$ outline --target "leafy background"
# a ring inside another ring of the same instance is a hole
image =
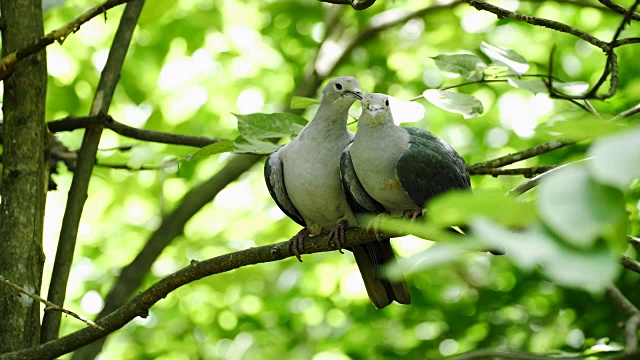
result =
[[[415,304],[377,310],[369,303],[351,254],[328,253],[306,256],[302,265],[293,259],[244,268],[200,280],[174,292],[151,309],[148,319],[139,318],[108,338],[101,359],[290,358],[338,359],[391,358],[436,358],[478,348],[501,348],[543,353],[594,350],[618,350],[616,343],[622,343],[621,318],[601,293],[557,285],[541,271],[521,269],[513,258],[467,252],[407,276]],[[301,81],[328,28],[339,27],[345,39],[398,10],[413,11],[429,4],[422,1],[380,1],[362,13],[309,0],[248,2],[233,0],[159,0],[145,5],[109,114],[119,121],[139,128],[230,139],[239,135],[235,114],[284,112],[297,84]],[[96,314],[122,268],[134,258],[152,232],[190,189],[216,174],[229,159],[229,153],[189,159],[197,149],[139,142],[104,131],[97,162],[135,167],[166,164],[160,171],[130,171],[95,167],[80,230],[66,307],[87,315]],[[359,43],[331,75],[356,75],[364,91],[383,92],[404,100],[418,96],[428,89],[465,82],[438,69],[433,58],[442,54],[471,53],[490,63],[480,49],[482,42],[515,50],[529,61],[531,74],[546,74],[551,46],[556,46],[554,75],[564,80],[594,83],[600,75],[605,56],[597,49],[575,37],[505,19],[460,4],[401,23]],[[430,130],[453,146],[471,164],[522,150],[557,137],[548,127],[561,120],[588,121],[589,115],[570,103],[513,87],[507,83],[472,84],[453,90],[480,98],[485,112],[469,120],[420,100],[427,110],[423,119],[409,125]],[[187,223],[184,234],[173,240],[155,263],[142,288],[197,259],[203,259],[245,248],[287,240],[300,229],[276,208],[263,183],[261,165],[256,165],[224,190]],[[106,21],[96,17],[60,45],[47,48],[49,74],[47,120],[87,114],[122,8],[110,9]],[[609,40],[622,19],[619,15],[562,1],[505,2],[523,13],[561,21]],[[600,113],[610,117],[637,104],[640,84],[639,46],[620,47],[620,88],[614,99],[594,103]],[[58,191],[49,192],[45,222],[45,279],[49,278],[71,173],[59,164]],[[582,142],[517,164],[522,167],[566,163],[584,158],[590,142]],[[53,29],[69,21],[93,3],[85,1],[69,1],[46,12],[45,29]],[[524,181],[522,176],[473,176],[473,189],[505,193]],[[638,236],[638,182],[624,193],[630,234]],[[410,237],[392,242],[400,255],[406,258],[431,246],[432,242]],[[637,294],[637,274],[620,271],[616,282],[625,294]],[[64,144],[75,150],[83,137],[79,131],[59,134]],[[82,323],[64,318],[62,335],[83,327]],[[526,203],[536,199],[539,189],[521,196]],[[636,23],[624,32],[629,36],[639,36]],[[109,150],[122,145],[135,145],[129,152]],[[304,113],[308,119],[316,109],[310,105]]]

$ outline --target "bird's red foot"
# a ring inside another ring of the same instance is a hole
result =
[[[423,210],[421,209],[417,210],[411,210],[403,211],[403,217],[408,219],[409,217],[411,220],[411,222],[413,222],[419,217],[423,215]]]
[[[379,228],[380,224],[386,217],[390,215],[390,213],[386,212],[378,215],[368,223],[366,230],[370,232],[372,231],[375,235],[375,236],[378,241],[382,240],[382,237],[380,237],[380,233]]]
[[[328,244],[332,246],[337,248],[340,253],[343,254],[342,250],[344,247],[346,240],[346,230],[348,226],[347,222],[343,221],[338,224],[335,228],[331,230],[327,237]]]
[[[304,241],[310,233],[310,229],[305,228],[300,230],[297,234],[288,241],[288,250],[290,255],[293,252],[297,259],[302,262],[300,253],[303,249]]]

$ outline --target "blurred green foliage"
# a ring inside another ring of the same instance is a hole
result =
[[[555,285],[542,272],[523,270],[510,258],[464,251],[445,263],[408,276],[414,304],[377,310],[368,301],[352,256],[335,253],[308,255],[301,264],[294,259],[249,267],[210,277],[180,288],[151,309],[149,318],[135,320],[108,338],[101,359],[261,359],[290,358],[337,359],[435,358],[479,348],[499,348],[544,353],[555,351],[581,352],[600,342],[622,343],[621,318],[601,294]],[[379,1],[362,13],[310,0],[249,2],[236,0],[162,0],[146,3],[109,113],[118,121],[140,128],[234,140],[239,134],[235,114],[282,112],[288,106],[291,94],[314,57],[328,27],[341,27],[345,39],[398,10],[413,11],[429,4],[423,1]],[[517,51],[529,62],[528,74],[546,74],[551,46],[557,47],[554,75],[565,81],[594,83],[601,75],[605,57],[599,50],[572,36],[497,17],[462,4],[401,23],[359,43],[331,75],[356,75],[363,91],[387,93],[402,100],[418,96],[428,89],[457,84],[466,81],[440,71],[433,57],[463,53],[475,55],[487,64],[496,62],[480,51],[483,42]],[[130,262],[162,219],[190,189],[216,173],[227,162],[227,153],[182,161],[158,171],[131,171],[95,168],[79,233],[77,255],[71,272],[66,307],[88,316],[97,312],[122,267]],[[481,99],[485,111],[469,120],[421,101],[427,109],[425,118],[411,125],[431,130],[454,147],[471,164],[526,149],[558,136],[558,124],[592,118],[573,104],[502,83],[464,85],[455,91]],[[221,192],[187,224],[184,235],[174,240],[154,265],[143,287],[196,259],[203,259],[245,248],[289,239],[300,228],[277,209],[263,183],[261,166],[255,167]],[[63,43],[47,47],[49,78],[47,120],[86,114],[122,10],[121,6],[87,23]],[[622,18],[614,13],[558,2],[517,2],[519,12],[561,21],[609,41]],[[104,131],[98,161],[141,166],[185,159],[197,149],[139,142]],[[613,99],[593,104],[608,119],[639,102],[640,46],[619,48],[620,88]],[[44,279],[49,278],[71,173],[61,165],[55,178],[60,190],[48,194],[45,235],[46,271]],[[559,164],[582,159],[590,143],[586,141],[518,163],[518,167]],[[46,32],[68,22],[94,2],[75,0],[46,12]],[[505,193],[525,180],[521,177],[475,176],[472,180],[474,189]],[[640,186],[637,181],[623,194],[630,234],[639,235]],[[433,243],[410,237],[392,242],[403,258],[422,251]],[[625,294],[637,294],[637,274],[622,272],[617,283]],[[78,131],[58,135],[73,150],[80,146],[82,134]],[[66,334],[84,326],[65,317],[61,334]],[[520,197],[525,202],[533,201],[541,190],[535,189]],[[637,26],[626,29],[624,36],[638,36]],[[132,151],[120,152],[113,147],[134,144]],[[304,113],[308,119],[315,109],[312,105]],[[637,126],[638,115],[630,123]]]

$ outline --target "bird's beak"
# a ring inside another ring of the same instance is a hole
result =
[[[357,90],[358,91],[350,91],[348,92],[359,100],[361,100],[363,99],[363,95],[361,91]]]

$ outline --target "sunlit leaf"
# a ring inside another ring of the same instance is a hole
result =
[[[591,138],[600,137],[627,130],[633,128],[630,124],[622,122],[608,122],[586,115],[581,115],[580,117],[568,120],[560,120],[554,121],[552,125],[545,127],[544,129],[556,135],[576,140],[581,140]]]
[[[561,82],[553,81],[553,87],[559,90],[561,90],[565,93],[571,95],[583,95],[589,88],[589,83],[579,81],[575,82]]]
[[[623,193],[613,188],[598,183],[591,179],[584,165],[576,165],[563,168],[552,174],[542,182],[539,188],[539,194],[537,203],[540,216],[549,227],[563,238],[568,243],[579,248],[589,248],[605,233],[611,232],[625,217]]]
[[[512,258],[515,264],[524,270],[531,270],[538,266],[544,274],[555,282],[566,287],[581,288],[593,292],[602,292],[620,272],[620,267],[616,256],[602,242],[588,250],[580,250],[566,246],[552,234],[539,224],[534,224],[523,231],[517,232],[506,229],[497,224],[485,219],[476,219],[472,224],[472,233],[490,246],[504,245],[507,250],[506,257]]]
[[[234,142],[230,140],[225,140],[223,141],[217,142],[204,147],[195,152],[193,155],[191,155],[189,160],[196,160],[204,158],[213,155],[225,152],[229,152],[234,150]]]
[[[287,137],[291,135],[292,124],[299,124],[304,125],[308,122],[305,118],[299,115],[290,113],[274,113],[272,114],[258,113],[244,115],[234,114],[238,120],[238,129],[241,135],[252,138],[274,138]]]
[[[519,75],[525,74],[529,67],[529,63],[522,55],[510,49],[504,47],[492,45],[485,42],[482,42],[480,46],[481,51],[496,63],[496,64],[506,66],[512,72]]]
[[[423,105],[417,102],[398,99],[391,96],[388,96],[390,104],[390,109],[395,123],[398,124],[411,122],[415,122],[423,119],[425,114],[425,109]]]
[[[543,93],[549,93],[546,84],[540,79],[520,79],[513,76],[509,76],[507,80],[510,85],[516,88],[530,91],[534,94]]]
[[[437,67],[441,70],[444,71],[457,74],[466,79],[475,80],[481,80],[483,76],[482,72],[478,70],[487,67],[487,64],[481,59],[474,55],[468,54],[458,54],[454,55],[439,55],[433,58]]]
[[[594,143],[588,151],[588,156],[595,157],[589,162],[588,167],[592,176],[600,182],[616,187],[625,192],[629,187],[634,179],[640,178],[640,130],[636,129],[604,138]]]
[[[245,137],[241,135],[234,140],[235,151],[233,152],[238,153],[265,154],[270,154],[277,150],[281,146],[270,142],[259,139],[249,137]]]
[[[468,224],[474,217],[481,216],[507,226],[523,226],[531,222],[537,218],[535,204],[528,202],[522,202],[511,196],[506,196],[503,192],[490,191],[483,191],[479,192],[451,192],[438,197],[427,204],[428,210],[428,220],[443,226],[451,226],[464,224]]]
[[[465,119],[470,118],[475,118],[484,111],[482,103],[476,98],[470,95],[434,89],[429,89],[423,92],[423,95],[427,101],[440,108],[447,111],[463,115]]]
[[[303,97],[297,96],[293,96],[290,103],[290,108],[293,109],[304,109],[312,105],[318,104],[319,100],[312,98]]]
[[[426,250],[406,258],[399,259],[398,262],[385,267],[383,273],[393,280],[409,274],[416,273],[438,266],[459,260],[462,255],[469,252],[471,247],[469,242],[460,242],[460,244],[435,244]]]

